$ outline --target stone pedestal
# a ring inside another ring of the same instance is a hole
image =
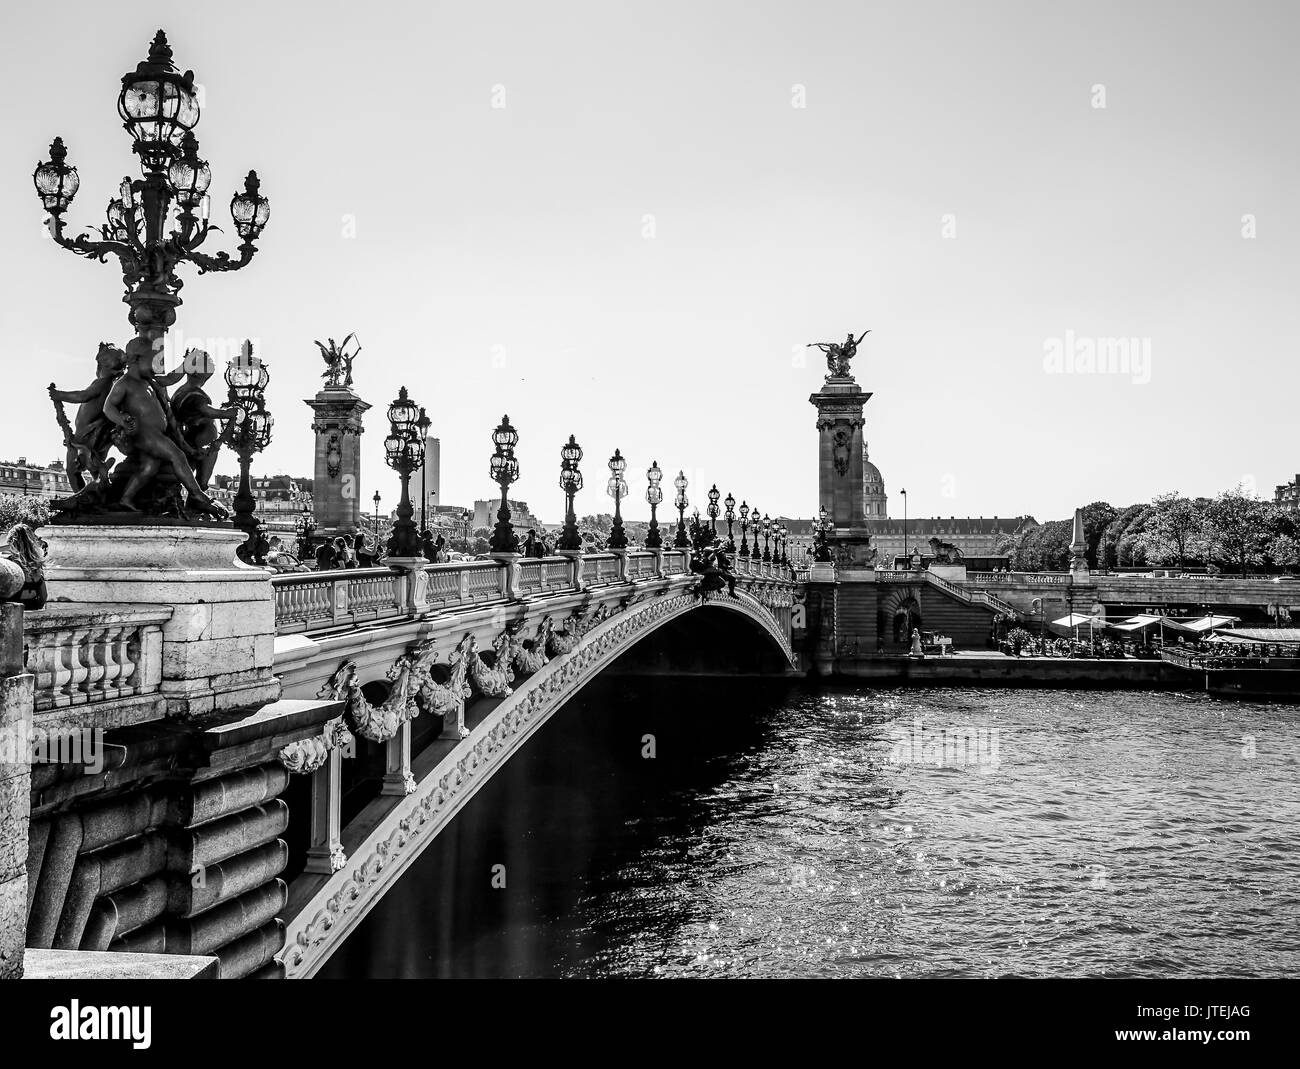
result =
[[[0,608],[0,980],[20,978],[23,974],[28,896],[27,858],[28,854],[31,737],[34,677],[23,670],[23,610],[17,603],[1,603]]]
[[[316,537],[321,538],[354,533],[361,529],[361,505],[360,436],[363,432],[362,420],[365,411],[371,407],[350,388],[341,386],[324,388],[312,399],[304,401],[315,413],[311,428],[316,434],[313,494],[313,514],[317,524]]]
[[[872,394],[861,389],[851,377],[833,377],[827,379],[821,390],[809,398],[818,412],[816,425],[819,433],[819,506],[825,509],[832,528],[830,539],[841,557],[837,562],[842,570],[873,568],[874,556],[866,523],[863,457],[864,406]]]
[[[171,608],[171,615],[162,625],[162,666],[160,690],[166,700],[167,716],[184,716],[275,701],[280,687],[272,672],[275,626],[273,593],[268,571],[238,563],[234,553],[246,536],[233,528],[68,525],[46,527],[43,532],[48,544],[47,577],[50,604],[67,609],[103,607]]]

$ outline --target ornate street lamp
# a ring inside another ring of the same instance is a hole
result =
[[[421,533],[428,529],[427,520],[427,469],[422,459],[420,467],[421,475],[421,512],[420,529]],[[423,454],[431,422],[424,407],[420,407],[417,423],[422,454]]]
[[[64,234],[63,216],[80,187],[77,170],[66,163],[67,151],[60,137],[51,142],[49,159],[36,167],[33,178],[36,191],[49,215],[49,232],[57,244],[75,254],[103,262],[111,254],[118,259],[127,287],[124,300],[130,307],[129,320],[140,336],[155,346],[175,321],[181,285],[175,270],[182,263],[194,264],[201,273],[236,270],[249,264],[256,250],[255,242],[269,219],[269,202],[261,193],[255,171],[248,174],[243,191],[232,198],[230,210],[240,238],[238,260],[223,252],[211,256],[198,251],[213,228],[206,213],[212,170],[199,155],[194,131],[200,112],[193,72],[177,70],[164,31],[158,30],[145,60],[123,78],[117,107],[140,162],[144,178],[122,183],[119,197],[111,202],[98,241],[85,233],[71,239]]]
[[[574,504],[575,493],[582,489],[584,481],[579,468],[579,463],[583,456],[583,451],[572,433],[568,442],[561,449],[562,460],[559,484],[566,496],[565,522],[556,549],[563,551],[577,552],[583,547],[578,529]]]
[[[626,467],[626,461],[621,455],[620,450],[616,449],[608,464],[611,474],[607,484],[607,492],[615,503],[615,507],[610,537],[607,546],[612,550],[622,550],[627,548],[628,543],[621,515],[621,499],[629,493],[628,486],[623,477]]]
[[[491,436],[496,450],[490,461],[490,476],[501,488],[501,503],[489,547],[493,553],[517,553],[519,549],[519,540],[512,526],[508,501],[508,488],[519,477],[519,465],[514,453],[514,448],[520,437],[506,415]]]
[[[663,492],[660,485],[663,474],[655,460],[647,471],[648,486],[646,492],[646,500],[651,506],[651,519],[645,545],[650,549],[662,549],[662,538],[659,526],[657,522],[657,506],[663,501]]]
[[[250,467],[253,454],[260,452],[269,444],[274,421],[265,404],[265,391],[269,381],[269,373],[264,363],[253,354],[251,341],[246,340],[241,355],[229,363],[225,373],[230,405],[243,413],[230,424],[232,444],[239,458],[240,476],[238,491],[233,500],[234,512],[232,521],[238,529],[245,532],[246,540],[237,551],[237,555],[248,563],[265,564],[261,550],[255,500],[250,486]]]
[[[380,510],[381,494],[377,489],[372,498],[374,508],[373,517],[374,534],[377,546],[380,538]]]
[[[780,563],[784,566],[789,566],[788,551],[788,528],[783,522],[779,526]]]
[[[674,505],[679,513],[679,517],[674,545],[678,548],[689,548],[691,544],[687,534],[684,519],[684,512],[689,503],[687,495],[688,481],[683,472],[679,470],[679,475],[673,480],[676,491]]]
[[[748,523],[750,512],[750,508],[746,503],[742,501],[739,510],[741,520],[742,534],[742,542],[739,551],[739,556],[743,558],[748,558],[750,554],[747,538]]]
[[[302,510],[295,523],[295,530],[298,542],[300,560],[306,560],[311,551],[311,540],[317,527],[309,505],[304,503]]]
[[[733,526],[735,519],[735,500],[733,495],[729,492],[727,496],[724,500],[725,510],[725,519],[727,526],[727,535],[726,550],[733,552],[736,550],[733,535]]]
[[[765,562],[770,562],[772,558],[770,550],[770,538],[772,527],[772,522],[769,516],[764,515],[762,521],[762,530],[764,537],[764,549],[762,559]]]
[[[828,537],[830,531],[826,507],[820,506],[818,517],[813,524],[813,560],[820,563],[830,562],[831,558]]]
[[[420,419],[423,409],[410,399],[406,387],[401,386],[396,399],[389,405],[387,413],[390,424],[390,432],[384,443],[386,463],[400,475],[401,494],[396,512],[397,517],[387,546],[388,557],[411,558],[422,556],[419,534],[413,521],[414,511],[409,496],[410,478],[414,471],[424,464],[424,445],[420,433]]]
[[[719,514],[719,507],[718,503],[721,496],[715,482],[707,494],[709,503],[706,510],[710,518],[712,534],[715,538],[717,534],[717,518]]]

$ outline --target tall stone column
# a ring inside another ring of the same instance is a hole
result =
[[[841,568],[862,569],[871,568],[873,555],[870,546],[870,534],[866,524],[863,476],[864,405],[872,394],[860,388],[854,379],[845,376],[828,378],[820,391],[812,395],[809,400],[817,409],[817,428],[819,435],[819,505],[825,509],[833,529],[830,539],[848,554],[846,559],[840,561]]]
[[[327,537],[361,530],[361,507],[360,436],[363,432],[363,415],[371,406],[349,387],[331,386],[323,389],[312,399],[304,401],[315,413],[311,428],[316,433],[313,508],[318,536]]]

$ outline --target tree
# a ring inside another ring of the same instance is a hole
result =
[[[1098,550],[1100,542],[1105,530],[1114,520],[1118,514],[1118,510],[1106,502],[1098,501],[1085,506],[1082,510],[1086,560],[1090,568],[1096,569],[1101,566]],[[1071,541],[1073,536],[1073,525],[1071,520]]]
[[[17,523],[24,522],[36,529],[49,521],[48,503],[44,498],[4,493],[0,493],[0,533],[4,532]]]
[[[1177,490],[1155,496],[1145,527],[1143,542],[1148,556],[1163,563],[1176,562],[1179,569],[1183,569],[1189,556],[1201,556],[1205,552],[1207,515],[1203,499],[1193,500],[1180,495]]]
[[[1239,483],[1235,489],[1220,493],[1205,509],[1206,533],[1215,553],[1222,559],[1239,568],[1242,577],[1247,574],[1248,566],[1262,564],[1265,549],[1271,536],[1269,526],[1273,518],[1271,504],[1245,493]]]
[[[475,555],[485,554],[489,552],[490,546],[489,539],[476,534],[469,550],[469,552]]]
[[[1272,563],[1279,568],[1292,569],[1300,564],[1300,541],[1293,535],[1284,533],[1272,536],[1267,545],[1267,554]]]

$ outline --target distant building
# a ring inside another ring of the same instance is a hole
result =
[[[507,498],[507,503],[511,513],[511,522],[517,532],[526,532],[530,527],[541,531],[545,525],[531,512],[526,502]],[[474,505],[473,528],[493,528],[497,521],[496,516],[500,506],[500,497],[490,500],[475,500]]]
[[[282,475],[250,477],[250,487],[256,502],[255,515],[270,531],[292,531],[305,506],[311,510],[313,479]],[[228,509],[233,511],[233,500],[239,489],[239,476],[218,475],[213,477],[212,497]]]
[[[1280,508],[1289,513],[1300,512],[1300,474],[1297,474],[1296,478],[1289,483],[1276,485],[1274,503]]]
[[[71,494],[71,487],[62,461],[54,461],[44,466],[29,463],[26,457],[19,457],[18,461],[0,461],[0,493],[47,498]]]
[[[889,516],[885,483],[879,468],[869,460],[865,441],[863,447],[864,518],[877,554],[877,567],[890,567],[895,558],[919,549],[925,555],[929,555],[929,540],[933,537],[956,546],[966,558],[988,558],[997,555],[997,545],[1013,536],[1032,520],[1029,516],[1009,517],[910,517],[906,520]],[[813,520],[779,517],[789,531],[789,555],[792,561],[802,561],[813,546]]]

